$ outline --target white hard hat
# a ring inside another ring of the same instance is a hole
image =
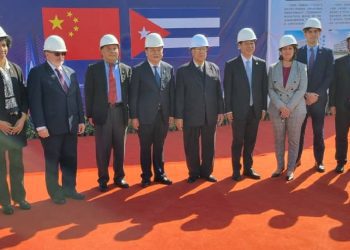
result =
[[[317,18],[309,18],[305,23],[304,28],[302,29],[312,28],[316,28],[322,30],[322,28],[320,20]]]
[[[8,34],[4,31],[2,27],[0,25],[0,37],[8,37]]]
[[[198,34],[194,35],[191,39],[190,48],[203,47],[209,47],[208,39],[203,35],[201,34]]]
[[[118,39],[113,35],[111,34],[107,34],[103,36],[100,40],[100,48],[104,47],[103,46],[115,44],[113,45],[119,45]]]
[[[48,37],[47,37],[44,43],[44,49],[42,50],[47,51],[64,52],[66,52],[67,51],[66,46],[64,40],[60,37],[56,35],[52,35]]]
[[[145,48],[152,47],[163,47],[164,45],[164,43],[162,37],[157,33],[151,33],[147,35],[145,41]]]
[[[257,40],[256,36],[254,32],[251,28],[244,28],[240,30],[237,37],[237,43],[245,41],[256,40]]]
[[[285,35],[281,37],[279,44],[279,49],[280,49],[286,46],[291,45],[297,45],[297,42],[294,36],[292,35]]]

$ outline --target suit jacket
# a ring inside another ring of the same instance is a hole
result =
[[[160,89],[157,85],[154,73],[148,61],[147,60],[133,67],[132,73],[129,99],[130,117],[133,119],[138,118],[141,124],[152,124],[155,119],[158,112],[160,109],[162,111],[163,119],[167,122],[169,118],[174,116],[175,83],[174,78],[173,68],[170,64],[160,61],[161,83]]]
[[[337,111],[344,111],[342,112],[350,111],[350,54],[339,58],[335,61],[334,72],[334,78],[331,85],[330,90],[329,106],[335,106],[337,109]]]
[[[211,62],[205,61],[204,68],[204,73],[197,69],[193,61],[191,61],[179,67],[176,74],[176,118],[183,119],[184,126],[196,127],[206,125],[215,125],[217,121],[217,116],[224,113],[223,95],[220,80],[220,74],[218,66]]]
[[[304,100],[304,96],[306,92],[307,86],[307,68],[305,64],[295,61],[293,61],[290,72],[287,82],[286,87],[283,86],[283,75],[282,62],[280,61],[270,66],[268,77],[268,91],[270,99],[269,108],[268,110],[271,117],[278,118],[280,117],[280,113],[279,109],[282,107],[287,107],[291,112],[291,117],[296,116],[302,115],[306,114],[306,105]]]
[[[23,82],[23,75],[21,70],[18,65],[8,61],[10,68],[10,74],[12,82],[14,94],[19,110],[19,112],[24,113],[28,113],[28,104],[27,100],[26,89]],[[22,147],[26,145],[26,131],[25,126],[19,135],[15,135],[7,136],[0,132],[0,142],[1,146],[7,145],[6,147],[10,145]],[[14,125],[16,121],[20,118],[20,115],[17,117],[10,116],[8,112],[5,108],[5,102],[4,83],[3,79],[0,74],[0,121],[6,121]]]
[[[97,124],[102,125],[106,122],[108,109],[108,85],[104,60],[96,63],[89,66],[86,73],[85,80],[85,96],[86,114],[88,118],[92,117],[93,121]],[[131,72],[131,68],[123,63],[119,63],[120,76],[121,80],[121,90],[123,106],[124,122],[126,127],[128,123],[128,89],[130,84]]]
[[[74,70],[66,66],[61,67],[70,80],[70,85],[67,93],[65,93],[57,77],[49,64],[46,62],[31,69],[28,78],[28,94],[29,106],[33,122],[36,128],[46,126],[51,136],[52,135],[58,135],[68,133],[76,134],[78,131],[78,123],[84,123],[84,116],[81,96],[76,74]]]
[[[240,55],[230,60],[225,63],[224,80],[225,104],[226,113],[233,112],[234,119],[246,119],[250,106],[250,89],[249,82],[241,55]],[[260,119],[262,111],[267,109],[267,74],[265,61],[259,58],[253,56],[252,71],[252,86],[253,106],[256,118]]]
[[[320,99],[327,100],[327,91],[331,83],[333,75],[334,65],[333,66],[334,61],[333,54],[332,50],[319,46],[315,62],[311,71],[308,70],[308,83],[307,92],[314,92],[318,94]],[[298,50],[297,55],[297,59],[298,61],[307,65],[307,46],[305,45]]]

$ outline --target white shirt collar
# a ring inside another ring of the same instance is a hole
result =
[[[241,53],[241,57],[244,63],[246,63],[248,61],[252,61],[253,56],[249,57],[251,58],[245,58]]]
[[[50,62],[47,60],[48,65],[49,64],[53,71],[55,71],[56,68],[61,71],[62,71],[62,66],[58,67],[58,68]]]
[[[205,63],[204,61],[201,65],[197,64],[194,60],[193,62],[197,68],[199,67],[203,68],[205,64]]]
[[[149,60],[147,60],[152,69],[153,69],[154,66],[158,66],[156,67],[160,68],[161,62],[161,61],[156,65],[152,64]]]

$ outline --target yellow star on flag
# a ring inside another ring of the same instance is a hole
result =
[[[73,15],[71,11],[68,11],[67,13],[67,17],[72,17],[72,15]]]
[[[55,18],[51,20],[48,21],[51,23],[52,23],[52,30],[56,29],[57,28],[61,29],[62,31],[62,27],[61,24],[65,21],[60,19],[59,19],[57,15],[55,15]]]
[[[74,23],[78,23],[79,21],[79,20],[76,16],[73,20]]]
[[[68,34],[71,38],[72,36],[73,38],[74,34],[73,32],[69,32]]]
[[[79,27],[78,26],[74,26],[73,30],[74,28],[74,31],[78,31],[79,29]]]

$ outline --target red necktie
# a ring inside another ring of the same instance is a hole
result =
[[[116,83],[115,78],[113,73],[114,69],[114,64],[109,64],[109,89],[108,98],[108,102],[112,104],[116,103],[117,91],[116,87]]]

